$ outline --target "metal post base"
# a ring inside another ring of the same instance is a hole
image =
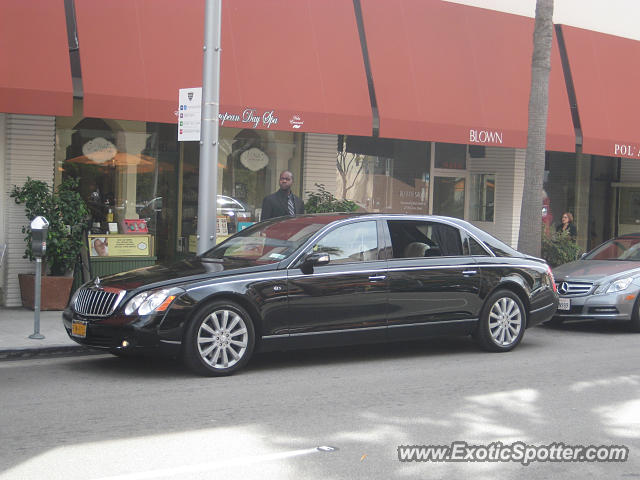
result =
[[[39,333],[34,333],[30,335],[29,334],[28,338],[35,339],[44,339],[45,337],[45,336]]]

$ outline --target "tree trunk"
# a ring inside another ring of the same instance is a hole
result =
[[[548,88],[551,65],[551,52],[553,32],[553,25],[552,20],[554,4],[553,0],[537,0],[533,45],[531,84],[528,115],[528,132],[523,192],[518,245],[518,249],[524,253],[539,256],[541,248],[542,210],[542,194],[545,160],[546,130],[548,107]]]

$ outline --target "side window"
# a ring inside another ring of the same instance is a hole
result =
[[[392,244],[393,258],[409,258],[451,256],[459,256],[463,254],[461,237],[458,228],[436,222],[431,222],[408,220],[388,220],[388,225]]]
[[[468,241],[470,255],[475,256],[488,256],[488,254],[486,250],[476,241],[472,238],[468,237],[467,241]]]
[[[312,248],[314,252],[328,253],[331,259],[330,263],[347,263],[377,260],[378,256],[377,225],[375,221],[366,221],[345,225],[337,228],[326,235]]]

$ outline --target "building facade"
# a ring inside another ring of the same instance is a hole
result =
[[[466,219],[517,248],[524,169],[533,19],[434,0],[399,0],[391,9],[385,0],[276,1],[238,0],[223,3],[220,126],[218,165],[218,234],[223,237],[260,218],[261,198],[277,189],[280,170],[293,171],[295,192],[301,196],[322,186],[339,198],[354,200],[365,211],[440,214]],[[94,275],[117,263],[121,268],[176,260],[195,252],[199,171],[199,142],[178,142],[178,129],[187,128],[177,90],[201,85],[204,0],[167,1],[115,0],[108,2],[50,0],[44,8],[37,0],[0,0],[4,23],[0,39],[9,54],[0,67],[0,244],[7,247],[0,272],[3,306],[21,305],[17,273],[33,272],[34,264],[23,258],[25,213],[8,195],[29,176],[55,186],[68,177],[77,178],[91,212],[87,224],[90,262]],[[636,230],[640,219],[640,171],[633,113],[635,72],[612,76],[618,58],[634,58],[640,50],[638,42],[557,24],[553,43],[543,209],[543,221],[553,230],[565,211],[574,214],[581,248],[588,249],[617,234]]]

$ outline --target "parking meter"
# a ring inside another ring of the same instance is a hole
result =
[[[46,252],[46,242],[49,223],[45,217],[41,216],[36,216],[30,225],[32,234],[32,251],[35,258],[42,258]]]
[[[46,247],[47,235],[49,223],[45,217],[41,216],[37,216],[33,220],[30,225],[32,236],[32,250],[33,254],[36,259],[35,285],[34,312],[34,333],[28,338],[37,339],[44,339],[44,336],[39,332],[40,324],[41,281],[42,259],[46,252]]]

